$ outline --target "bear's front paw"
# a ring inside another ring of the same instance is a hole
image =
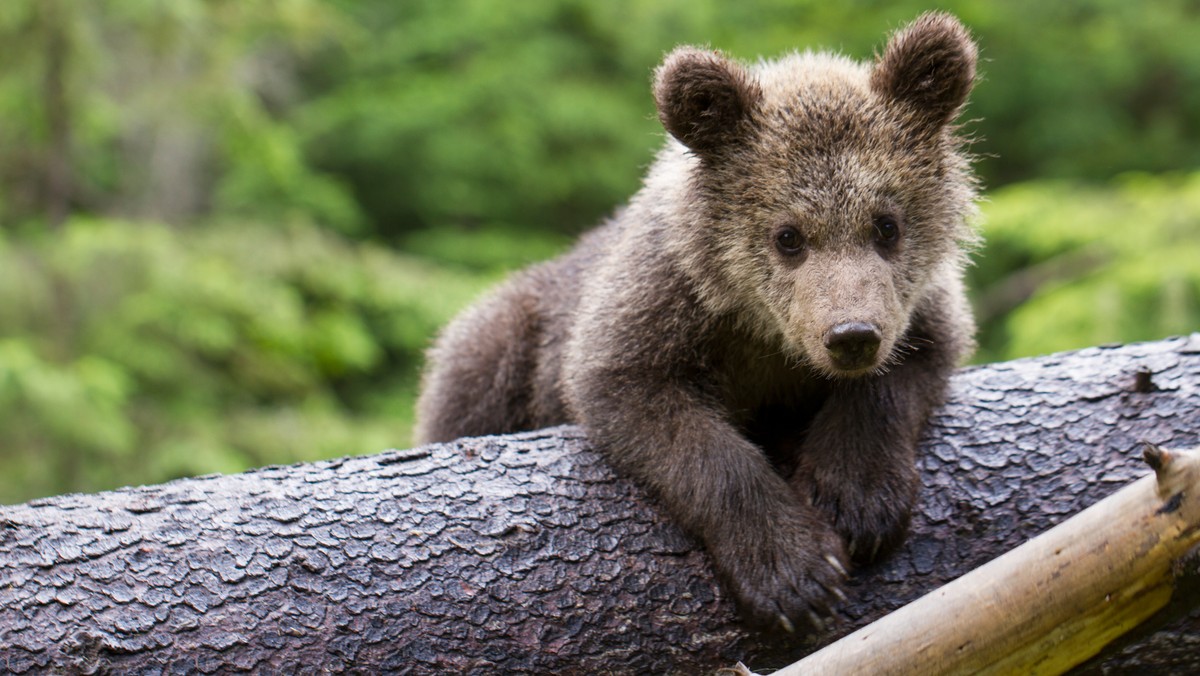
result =
[[[743,614],[754,623],[791,633],[801,628],[824,633],[837,602],[846,600],[841,588],[847,578],[845,549],[838,535],[825,523],[806,524],[794,516],[769,523],[750,525],[723,538],[721,542],[710,543],[709,549],[727,586],[733,593]]]
[[[811,498],[812,504],[828,518],[845,541],[850,559],[857,564],[871,563],[891,551],[902,542],[906,534],[919,483],[914,469],[899,469],[889,472],[876,471],[865,476],[829,472],[827,467],[815,470],[802,464],[790,482],[799,496]]]

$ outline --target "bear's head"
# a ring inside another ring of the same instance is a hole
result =
[[[672,242],[705,300],[714,310],[736,316],[773,340],[781,340],[788,353],[830,376],[854,376],[878,372],[905,350],[904,337],[916,310],[944,285],[959,283],[966,247],[975,238],[968,222],[974,212],[975,182],[954,123],[975,79],[976,48],[965,28],[950,15],[925,14],[893,36],[881,56],[867,65],[829,54],[803,53],[746,67],[710,50],[682,46],[669,54],[656,72],[654,92],[662,124],[679,143],[668,146],[661,159],[678,193]]]

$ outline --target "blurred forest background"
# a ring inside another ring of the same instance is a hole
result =
[[[666,50],[681,42],[707,43],[746,60],[811,46],[869,59],[890,31],[935,5],[931,3],[805,0],[110,0],[2,0],[0,9],[0,255],[0,504],[69,491],[87,491],[408,445],[421,353],[440,324],[508,270],[554,254],[632,195],[662,136],[649,95],[650,72]],[[1014,0],[935,3],[960,15],[981,41],[981,78],[967,115],[986,189],[984,247],[970,273],[981,329],[981,362],[1110,342],[1149,339],[1200,329],[1200,4],[1192,0]]]

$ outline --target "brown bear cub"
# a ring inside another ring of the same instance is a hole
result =
[[[656,71],[653,90],[661,121],[671,136],[630,205],[563,256],[518,274],[449,324],[431,351],[418,408],[418,443],[579,423],[614,466],[654,493],[680,525],[702,539],[728,589],[749,617],[790,630],[797,621],[819,626],[841,593],[848,561],[869,562],[902,540],[918,490],[914,451],[922,427],[946,387],[948,376],[973,345],[973,322],[961,284],[976,185],[954,123],[975,79],[976,48],[965,28],[951,15],[925,14],[894,35],[877,61],[865,65],[835,55],[803,53],[747,67],[709,49],[680,47]]]

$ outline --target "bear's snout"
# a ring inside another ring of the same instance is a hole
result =
[[[873,365],[882,339],[882,334],[879,328],[871,323],[855,321],[839,324],[827,331],[824,337],[824,344],[835,365],[840,369],[850,371],[863,369]]]

